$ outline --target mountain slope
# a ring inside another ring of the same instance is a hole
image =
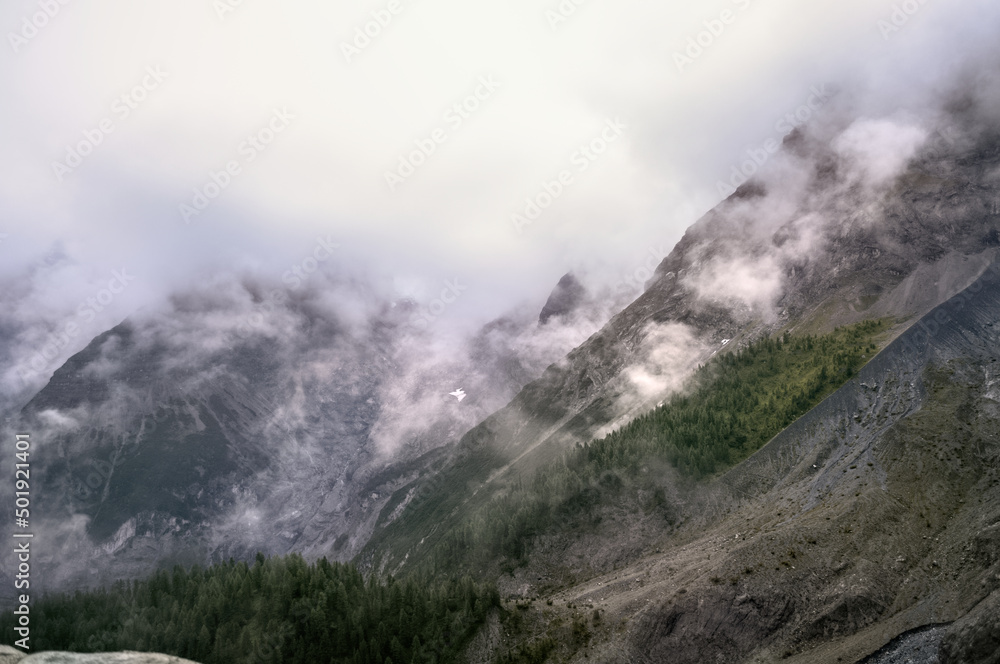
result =
[[[528,662],[533,648],[548,642],[549,661],[654,662],[856,662],[898,637],[922,640],[924,655],[940,652],[941,662],[996,661],[1000,586],[1000,397],[1000,261],[963,292],[927,314],[862,369],[858,375],[740,465],[705,485],[679,485],[688,520],[673,529],[653,518],[629,517],[613,505],[599,509],[595,526],[574,535],[542,538],[531,557],[506,585],[520,600],[506,626],[508,637],[493,644],[494,652],[520,652]],[[919,629],[942,624],[930,633]]]
[[[759,649],[761,662],[788,652],[804,651],[795,661],[853,661],[903,631],[959,618],[1000,586],[1000,508],[1000,412],[995,385],[1000,337],[992,324],[1000,313],[1000,264],[952,302],[938,307],[882,353],[855,379],[719,481],[717,512],[730,512],[690,544],[651,564],[681,567],[657,588],[639,593],[660,603],[637,620],[629,642],[654,660],[667,651],[678,661],[700,661],[716,652],[740,659]],[[934,330],[933,322],[941,325],[929,339],[923,326]],[[629,598],[624,592],[613,599],[618,606]],[[713,558],[694,559],[695,549]],[[674,594],[683,587],[688,598]],[[696,637],[686,625],[697,625]]]
[[[830,147],[830,140],[798,133],[785,142],[786,166],[800,169],[804,175],[790,185],[779,177],[750,182],[692,226],[658,268],[646,291],[587,341],[528,385],[508,404],[461,438],[450,485],[435,477],[405,488],[400,504],[419,498],[420,518],[433,525],[435,516],[457,510],[455,486],[472,491],[502,473],[519,473],[625,423],[670,395],[696,367],[721,350],[741,347],[768,331],[821,332],[842,324],[886,316],[899,319],[896,334],[917,317],[969,285],[993,260],[998,242],[996,205],[1000,167],[1000,141],[995,133],[977,134],[966,142],[931,139],[891,183],[871,189],[860,172]],[[396,569],[407,551],[384,546],[396,537],[389,518],[383,520],[359,561],[379,569]]]
[[[695,485],[662,468],[669,501],[678,507],[671,526],[632,503],[597,509],[587,529],[523,533],[533,553],[500,576],[501,590],[525,611],[514,610],[504,638],[481,645],[486,651],[514,653],[514,661],[564,660],[633,661],[857,661],[904,633],[928,625],[962,620],[938,632],[934,644],[951,662],[988,647],[995,613],[986,597],[999,586],[996,497],[999,435],[993,368],[997,359],[997,205],[1000,142],[995,132],[972,132],[960,141],[932,138],[889,183],[872,187],[820,141],[800,133],[785,143],[790,162],[805,171],[802,181],[783,188],[774,178],[751,182],[693,226],[660,267],[645,293],[581,346],[463,438],[454,461],[431,479],[404,488],[403,509],[386,516],[358,561],[377,571],[399,573],[428,560],[422,548],[472,516],[476,499],[556,462],[566,451],[628,421],[666,397],[697,364],[775,330],[805,335],[855,321],[890,316],[897,321],[889,340],[903,332],[852,380],[743,463],[711,483]]]

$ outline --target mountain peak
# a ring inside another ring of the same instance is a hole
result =
[[[571,271],[562,277],[554,288],[542,309],[539,316],[539,325],[545,325],[552,317],[563,316],[572,312],[580,305],[587,295],[587,291]]]

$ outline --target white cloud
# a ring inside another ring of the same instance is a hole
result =
[[[855,122],[833,141],[832,147],[842,156],[848,159],[874,184],[882,184],[899,175],[927,138],[927,130],[917,125],[906,122],[897,123],[889,119],[874,119],[864,118]]]
[[[110,271],[124,267],[136,274],[135,284],[90,320],[49,363],[49,371],[94,336],[142,306],[158,306],[169,294],[204,282],[220,271],[252,271],[274,279],[310,252],[319,233],[343,245],[336,259],[342,270],[432,292],[446,278],[469,283],[469,294],[447,314],[469,329],[524,301],[542,302],[558,278],[569,269],[614,279],[633,270],[645,246],[672,246],[689,224],[718,201],[716,186],[751,149],[774,135],[775,123],[805,100],[813,86],[829,83],[850,91],[822,113],[861,112],[868,118],[844,134],[839,147],[877,179],[888,177],[913,151],[926,118],[897,123],[899,107],[919,108],[942,96],[964,63],[992,50],[1000,8],[984,0],[953,6],[929,3],[887,42],[876,26],[893,8],[866,0],[762,3],[741,1],[738,19],[681,75],[671,57],[732,3],[589,2],[553,32],[544,11],[557,4],[516,0],[501,5],[442,0],[411,3],[349,64],[340,49],[381,5],[335,5],[308,0],[279,4],[244,3],[222,20],[204,0],[157,4],[108,1],[68,4],[26,43],[0,57],[0,78],[7,100],[0,111],[0,233],[4,233],[0,278],[5,287],[0,315],[14,332],[3,365],[7,392],[20,382],[9,368],[31,356],[107,282]],[[629,127],[532,226],[519,236],[509,218],[615,116]],[[240,161],[241,171],[190,226],[183,223],[177,209],[231,160]],[[440,127],[448,136],[394,193],[388,189],[383,174]],[[108,118],[114,127],[60,183],[51,166]],[[275,108],[286,108],[296,119],[251,161],[240,145],[267,126]],[[456,127],[448,111],[475,91],[482,76],[493,77],[500,86]],[[35,0],[16,0],[0,7],[1,31],[18,33],[24,17],[39,11]],[[167,74],[125,117],[119,100],[143,83],[151,66]],[[52,266],[40,261],[55,251],[61,258]]]
[[[755,311],[769,312],[782,291],[783,282],[781,266],[774,255],[766,255],[755,258],[745,257],[737,257],[730,260],[714,260],[703,270],[691,275],[683,280],[686,286],[692,288],[699,297],[713,302],[727,305],[742,304]]]

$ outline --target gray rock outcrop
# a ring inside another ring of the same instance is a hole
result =
[[[0,664],[198,664],[189,660],[156,653],[125,652],[84,654],[52,651],[27,654],[9,646],[0,646]]]

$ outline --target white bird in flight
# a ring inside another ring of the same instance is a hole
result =
[[[459,402],[463,400],[466,396],[466,394],[462,388],[460,388],[455,391],[448,394],[455,397],[456,397]]]

